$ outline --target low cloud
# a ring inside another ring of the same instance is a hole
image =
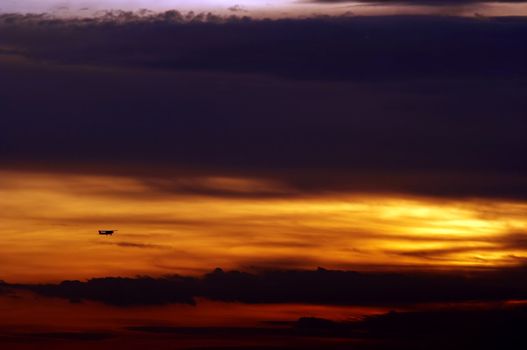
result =
[[[251,303],[301,303],[347,305],[396,305],[435,302],[494,301],[519,300],[527,298],[527,282],[522,278],[525,268],[516,268],[485,272],[474,272],[470,274],[414,273],[360,273],[356,272],[319,269],[314,271],[298,270],[279,270],[251,273],[236,271],[225,272],[219,269],[200,277],[188,277],[178,276],[159,278],[142,277],[134,278],[97,278],[86,281],[65,281],[59,284],[25,285],[8,285],[14,289],[28,290],[43,296],[63,298],[73,301],[91,300],[119,306],[156,305],[175,303],[195,304],[195,298],[199,297],[220,301]]]
[[[68,299],[73,302],[80,302],[83,300],[90,300],[102,302],[106,304],[119,306],[150,305],[160,305],[174,303],[194,304],[193,293],[193,279],[176,277],[155,279],[147,277],[135,278],[118,278],[108,277],[91,279],[86,282],[76,281],[64,281],[56,285],[51,284],[45,285],[17,285],[16,288],[27,289],[43,296],[55,297]]]
[[[115,336],[111,333],[101,332],[37,332],[33,333],[17,333],[11,334],[11,338],[23,339],[30,342],[32,341],[39,342],[43,340],[57,340],[80,341],[100,341],[112,338]]]
[[[5,282],[1,280],[0,281],[0,295],[5,294],[7,294],[9,291],[9,285]]]

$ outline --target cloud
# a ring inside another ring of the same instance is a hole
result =
[[[477,259],[484,260],[484,258],[479,257],[477,253],[486,252],[498,252],[506,250],[513,250],[522,251],[527,249],[527,233],[511,233],[492,238],[483,238],[475,239],[472,245],[467,245],[466,243],[454,244],[445,248],[423,249],[400,252],[390,252],[401,255],[417,257],[432,260],[449,260],[451,255],[469,253],[474,253],[473,259]],[[514,263],[518,261],[517,257],[513,255],[505,259]]]
[[[9,285],[4,281],[0,280],[0,295],[5,294],[7,294],[9,291]]]
[[[108,332],[86,331],[78,331],[74,332],[68,331],[42,332],[44,331],[35,332],[31,332],[21,329],[14,330],[11,328],[7,328],[6,330],[0,329],[0,343],[3,347],[10,348],[15,348],[20,346],[27,347],[51,347],[57,343],[67,342],[71,346],[87,343],[90,345],[95,345],[92,343],[97,343],[97,346],[104,348],[106,340],[113,339],[115,334]]]
[[[166,245],[154,244],[147,243],[133,242],[128,242],[124,241],[120,242],[101,242],[99,241],[96,243],[103,244],[113,245],[125,248],[130,248],[151,249],[170,249],[170,246]]]
[[[106,278],[98,278],[92,279],[86,282],[74,281],[64,281],[59,284],[35,285],[17,285],[16,288],[27,289],[44,296],[63,298],[68,299],[73,302],[79,302],[83,300],[90,300],[97,301],[112,305],[121,306],[159,305],[174,303],[195,304],[192,293],[193,280],[188,278],[182,278],[176,277],[155,279],[147,277],[133,278],[118,278],[108,277]]]
[[[228,8],[228,10],[232,12],[248,12],[248,11],[244,6],[238,5],[234,5]]]
[[[289,344],[279,349],[305,349],[307,345],[300,346],[294,341],[300,338],[338,339],[344,343],[338,344],[332,343],[330,348],[348,349],[350,343],[353,349],[380,349],[442,349],[446,348],[461,349],[487,349],[514,348],[527,343],[523,333],[523,325],[527,320],[527,307],[490,306],[477,309],[465,308],[445,308],[438,310],[429,310],[394,312],[372,316],[368,316],[361,320],[353,321],[340,321],[311,317],[302,317],[295,321],[287,323],[280,323],[280,327],[198,327],[137,326],[126,328],[130,331],[148,333],[221,338],[225,337],[232,338],[249,337],[269,339],[271,337],[281,340],[283,344]],[[330,344],[313,340],[307,349],[327,349]]]
[[[446,17],[389,17],[258,20],[207,17],[170,12],[153,15],[119,12],[97,18],[62,20],[42,16],[2,15],[0,21],[0,46],[25,57],[23,61],[0,62],[3,82],[0,87],[0,158],[3,168],[27,168],[31,171],[120,174],[137,178],[157,193],[168,192],[237,197],[281,197],[327,192],[405,193],[431,196],[468,197],[527,198],[527,168],[522,156],[527,150],[525,138],[526,65],[527,52],[523,43],[527,30],[526,22],[517,18],[480,20]],[[216,179],[244,179],[246,183],[236,187]]]
[[[300,338],[339,339],[343,343],[332,343],[331,348],[348,349],[351,343],[352,349],[400,349],[403,343],[405,349],[443,349],[447,347],[456,349],[473,348],[483,349],[512,348],[526,342],[522,327],[527,318],[527,310],[524,306],[486,305],[478,308],[448,306],[435,310],[423,308],[417,311],[394,311],[351,321],[338,321],[306,316],[290,322],[269,322],[263,327],[197,327],[143,326],[126,327],[129,331],[160,335],[165,334],[180,336],[195,336],[219,339],[223,338],[238,339],[249,336],[253,340],[274,338],[288,345],[279,349],[306,348],[306,344],[298,347],[297,342]],[[320,343],[314,339],[310,339],[308,349],[327,349],[329,345],[325,342]]]
[[[465,77],[525,76],[526,70],[523,64],[526,53],[521,41],[526,26],[521,19],[497,19],[487,22],[471,19],[426,16],[422,18],[392,17],[342,18],[338,17],[274,20],[261,20],[233,17],[221,17],[211,14],[185,14],[173,11],[144,15],[134,12],[110,12],[103,16],[85,19],[58,19],[44,15],[0,15],[1,44],[10,45],[25,52],[27,57],[40,61],[108,66],[123,66],[167,70],[207,70],[240,73],[259,73],[304,80],[361,80],[372,81],[389,79],[456,76]],[[401,24],[411,21],[412,26]]]
[[[224,272],[220,268],[201,277],[186,277],[178,276],[159,278],[142,277],[134,278],[97,278],[86,281],[65,281],[59,284],[25,285],[10,285],[11,288],[29,290],[40,295],[68,299],[74,301],[91,300],[119,306],[152,305],[160,305],[174,303],[195,304],[194,298],[201,297],[219,301],[251,303],[299,303],[349,305],[391,305],[442,302],[519,300],[527,298],[527,283],[521,277],[525,271],[524,267],[486,272],[474,273],[470,275],[431,273],[426,274],[410,273],[361,273],[357,272],[319,269],[314,271],[300,270],[277,270],[254,273],[235,271]]]
[[[521,344],[525,344],[526,340],[521,331],[521,326],[527,317],[527,311],[526,307],[512,308],[504,308],[472,310],[449,310],[410,312],[393,312],[383,315],[369,317],[359,326],[367,331],[370,337],[388,340],[386,344],[380,348],[391,348],[401,341],[405,342],[405,348],[416,348],[443,349],[447,347],[458,349],[476,348],[483,349],[513,348]]]
[[[234,337],[245,336],[278,336],[291,335],[291,330],[266,327],[183,327],[161,326],[132,326],[125,328],[128,330],[138,332],[160,334],[174,334],[190,336],[230,336]]]
[[[364,350],[405,349],[485,349],[520,348],[525,347],[524,325],[527,320],[527,309],[523,306],[492,305],[479,308],[464,308],[448,307],[437,310],[427,310],[394,312],[366,317],[360,320],[348,321],[337,321],[306,316],[290,322],[278,322],[264,326],[224,327],[193,327],[144,325],[130,326],[116,334],[101,332],[52,332],[46,333],[2,332],[0,340],[3,344],[18,342],[30,343],[51,340],[68,341],[68,346],[74,346],[75,342],[88,342],[111,339],[110,343],[96,343],[102,349],[123,345],[133,346],[139,342],[143,346],[153,344],[165,349],[165,341],[173,344],[175,340],[186,340],[192,342],[192,349],[240,349],[239,343],[243,341],[243,349],[282,349],[350,349]]]
[[[10,335],[13,337],[22,338],[26,341],[39,341],[47,339],[52,340],[58,340],[81,341],[99,341],[108,339],[114,337],[114,335],[110,333],[100,332],[36,332],[34,333],[17,333]]]

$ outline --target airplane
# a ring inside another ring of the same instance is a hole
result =
[[[99,235],[114,235],[112,234],[118,230],[98,230]]]

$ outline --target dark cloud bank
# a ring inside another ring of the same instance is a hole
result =
[[[518,308],[502,308],[478,310],[452,310],[405,312],[391,312],[387,314],[366,317],[364,320],[352,322],[336,322],[324,319],[309,317],[303,317],[280,328],[227,328],[217,327],[205,328],[139,326],[127,328],[132,331],[156,334],[189,335],[204,337],[253,337],[257,339],[275,337],[282,340],[282,346],[271,346],[272,349],[443,349],[511,349],[526,346],[522,325],[527,319],[527,309],[523,307]],[[308,337],[314,339],[308,344],[294,345],[293,338]],[[340,342],[324,343],[323,339],[340,339]],[[258,346],[250,346],[243,349],[264,349]],[[238,347],[225,347],[224,349],[234,349]]]
[[[258,20],[242,17],[221,17],[211,14],[182,14],[175,10],[159,14],[143,15],[132,12],[112,12],[96,18],[62,20],[44,15],[0,15],[1,44],[28,58],[59,63],[138,67],[168,70],[206,70],[241,73],[259,73],[304,80],[354,80],[369,81],[376,80],[456,77],[460,78],[477,77],[488,79],[494,77],[520,78],[526,75],[525,61],[527,52],[523,39],[527,31],[526,21],[522,18],[490,18],[486,20],[452,17],[415,16],[347,17],[316,17],[304,19]]]
[[[5,284],[3,288],[15,290],[20,289],[29,290],[41,295],[68,299],[72,301],[92,300],[119,306],[150,305],[160,305],[174,303],[194,304],[197,297],[204,297],[212,300],[251,303],[305,303],[347,305],[405,305],[418,303],[516,300],[527,299],[527,282],[524,278],[526,268],[518,268],[494,271],[450,274],[432,273],[427,274],[409,273],[361,273],[350,271],[326,270],[320,268],[314,271],[303,270],[269,271],[254,273],[235,271],[225,272],[219,269],[200,277],[175,276],[160,278],[143,277],[131,278],[96,278],[85,281],[67,281],[57,284],[39,284],[17,285]]]
[[[132,175],[163,191],[182,190],[171,182],[176,176],[226,175],[268,178],[287,185],[285,195],[332,191],[397,192],[428,195],[527,198],[526,137],[527,83],[527,23],[524,18],[476,19],[449,17],[325,17],[291,20],[252,20],[245,18],[220,18],[213,15],[186,15],[173,11],[154,15],[120,12],[85,20],[59,20],[44,16],[2,15],[0,19],[0,160],[3,168],[40,168],[45,171],[102,172]],[[199,194],[229,195],[221,191],[191,189]]]
[[[523,330],[523,326],[527,320],[527,309],[523,307],[516,308],[500,308],[477,310],[453,310],[406,312],[391,312],[387,314],[367,317],[361,321],[347,322],[336,322],[324,319],[309,317],[302,317],[295,321],[275,323],[275,327],[265,326],[257,327],[179,327],[146,325],[126,327],[125,332],[57,332],[13,333],[6,335],[0,335],[0,344],[10,347],[16,344],[25,344],[31,348],[52,347],[67,341],[66,346],[72,347],[87,342],[91,346],[96,346],[100,349],[108,349],[122,346],[132,349],[139,349],[150,345],[160,349],[174,349],[174,345],[182,340],[199,339],[200,343],[209,342],[209,346],[176,347],[180,349],[262,350],[267,349],[277,350],[294,349],[333,349],[337,350],[350,349],[356,350],[391,349],[511,349],[523,348],[526,344]],[[224,345],[231,344],[236,340],[242,345]]]
[[[33,285],[20,285],[2,284],[6,291],[28,290],[43,296],[68,299],[74,302],[90,300],[121,307],[182,303],[193,304],[195,296],[221,301],[251,303],[309,303],[339,305],[396,306],[413,306],[416,311],[402,311],[366,317],[362,320],[338,322],[306,316],[291,322],[275,322],[271,319],[260,326],[234,327],[186,327],[149,324],[126,327],[126,331],[134,333],[133,342],[140,338],[142,344],[148,344],[149,335],[165,340],[157,346],[164,348],[177,339],[209,339],[212,345],[202,349],[264,349],[259,344],[266,344],[265,349],[491,349],[505,349],[520,348],[526,344],[523,328],[527,319],[527,308],[499,302],[499,301],[525,299],[527,295],[527,283],[525,279],[525,267],[482,272],[421,274],[387,273],[362,273],[319,269],[315,271],[264,271],[257,273],[216,270],[201,277],[174,276],[161,278],[140,277],[134,278],[98,278],[85,281],[67,281],[57,284]],[[14,334],[0,336],[0,343],[12,344],[17,341],[39,344],[57,341],[99,341],[104,349],[106,339],[112,340],[112,344],[128,342],[127,334],[100,331],[75,333],[66,332]],[[251,339],[253,345],[246,341],[243,347],[220,345],[227,340]],[[441,307],[426,307],[428,302],[445,304]],[[475,306],[463,306],[465,302],[484,302]],[[307,343],[301,339],[314,339]]]

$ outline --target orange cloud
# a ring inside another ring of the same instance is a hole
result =
[[[45,281],[113,275],[184,273],[200,273],[216,266],[228,268],[272,267],[289,268],[312,268],[317,267],[375,269],[381,267],[418,267],[437,268],[486,266],[490,267],[519,264],[527,255],[527,248],[523,238],[527,228],[527,220],[524,215],[527,204],[522,202],[473,200],[439,200],[429,198],[358,194],[326,194],[306,197],[299,196],[283,197],[287,191],[282,185],[254,179],[216,177],[185,180],[185,185],[203,189],[202,195],[197,191],[153,192],[149,185],[134,178],[111,176],[98,176],[13,172],[1,172],[0,233],[3,239],[0,249],[0,276],[7,281]],[[102,228],[119,229],[114,237],[100,237],[96,231]],[[251,196],[251,191],[270,193],[280,191],[280,196]],[[232,197],[232,192],[244,194]]]

